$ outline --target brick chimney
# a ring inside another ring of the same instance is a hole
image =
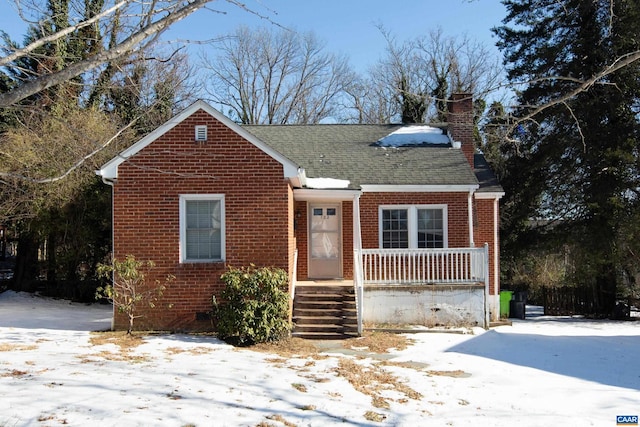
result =
[[[449,132],[453,140],[461,142],[461,149],[473,170],[474,164],[474,160],[475,146],[473,138],[474,129],[473,114],[473,95],[470,93],[453,93],[448,102],[447,120]]]

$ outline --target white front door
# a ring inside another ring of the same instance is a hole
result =
[[[315,204],[309,203],[309,253],[308,274],[309,278],[316,279],[342,278],[342,256],[341,213],[340,204]]]

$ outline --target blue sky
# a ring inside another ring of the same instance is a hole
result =
[[[401,41],[426,34],[432,29],[441,27],[445,35],[457,36],[466,34],[490,47],[499,55],[490,28],[499,24],[506,14],[500,0],[278,0],[245,0],[247,7],[266,16],[279,24],[300,31],[313,31],[326,45],[328,51],[346,54],[357,71],[364,71],[384,53],[385,42],[376,25],[381,24]],[[268,22],[221,1],[213,1],[209,8],[225,10],[226,14],[215,13],[209,10],[201,10],[175,25],[166,39],[207,40],[230,32],[238,25],[267,25]],[[25,30],[13,8],[13,0],[0,0],[0,28],[10,34],[13,39],[21,41]]]
[[[499,0],[270,0],[249,0],[245,3],[254,10],[262,13],[281,25],[300,31],[313,31],[326,45],[329,52],[346,54],[357,71],[363,71],[384,53],[385,40],[376,26],[381,24],[401,41],[427,34],[431,29],[442,28],[445,35],[458,36],[465,34],[492,48],[499,55],[490,29],[500,24],[506,13],[504,7]],[[206,39],[229,32],[239,25],[268,25],[266,21],[234,8],[226,7],[227,15],[216,14],[203,10],[177,24],[171,33],[177,37]]]

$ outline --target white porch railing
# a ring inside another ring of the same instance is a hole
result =
[[[443,284],[484,283],[488,273],[487,268],[487,252],[485,247],[479,248],[422,249],[361,249],[359,258],[362,277],[361,284]]]
[[[401,285],[406,284],[467,284],[474,283],[483,284],[485,289],[485,327],[489,326],[489,309],[488,305],[489,285],[489,256],[488,244],[478,248],[426,249],[354,249],[354,284],[356,295],[356,303],[358,318],[358,332],[362,335],[363,327],[363,319],[364,287],[369,284]]]

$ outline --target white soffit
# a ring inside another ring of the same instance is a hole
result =
[[[476,192],[473,196],[477,199],[500,199],[506,194],[503,192]]]

